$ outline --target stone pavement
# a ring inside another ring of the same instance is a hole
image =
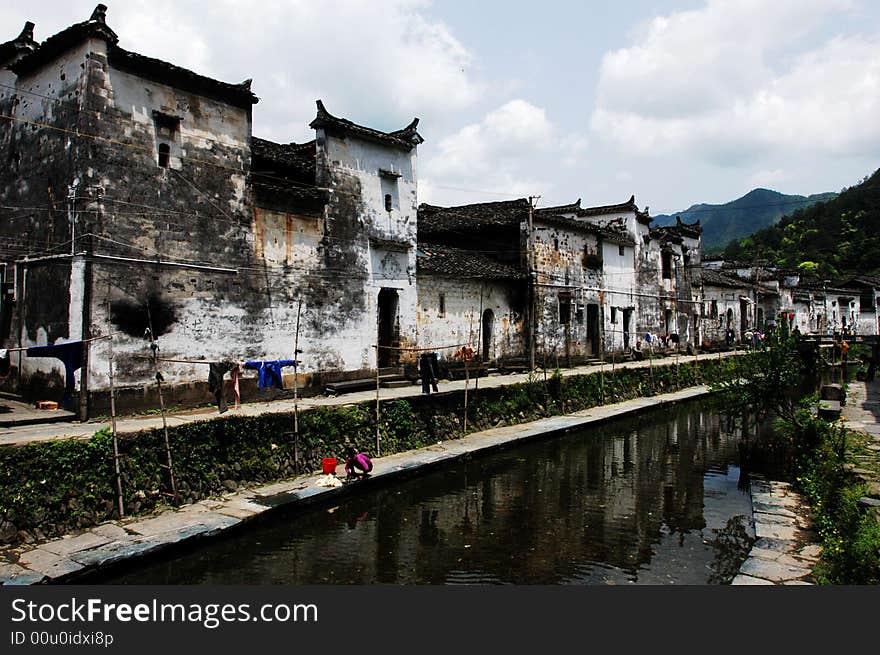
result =
[[[26,425],[43,424],[65,421],[70,422],[76,419],[76,413],[60,408],[52,410],[38,409],[31,403],[24,403],[9,394],[0,393],[0,429],[18,427]]]
[[[803,585],[812,584],[812,570],[818,561],[821,550],[812,527],[809,509],[799,495],[792,491],[788,483],[772,481],[754,480],[750,484],[755,526],[756,542],[731,585]]]
[[[528,423],[491,429],[421,449],[374,459],[374,471],[368,480],[330,488],[317,485],[322,475],[308,475],[249,489],[175,509],[169,508],[156,514],[105,523],[81,533],[39,543],[0,550],[0,584],[21,585],[64,581],[100,567],[143,556],[193,539],[210,537],[238,526],[279,506],[324,500],[366,488],[383,480],[439,465],[472,453],[500,448],[517,442],[545,437],[553,433],[599,423],[647,409],[693,399],[710,393],[708,387],[702,386],[648,398],[643,398],[593,408],[568,415],[552,417]],[[341,464],[336,475],[345,475]]]
[[[861,431],[871,435],[877,443],[880,452],[880,379],[876,379],[870,383],[862,381],[853,381],[848,383],[846,404],[842,407],[842,414],[845,418],[849,429]]]
[[[89,439],[97,431],[109,427],[109,421],[96,421],[87,423],[67,422],[0,429],[0,445],[19,445],[31,442],[65,438]],[[672,356],[652,361],[628,362],[578,367],[560,371],[564,377],[588,374],[601,371],[609,372],[617,368],[641,368],[667,366],[699,360],[716,359],[732,356],[734,352],[690,356]],[[377,395],[374,390],[346,394],[334,397],[312,397],[300,399],[298,403],[300,411],[321,406],[351,405],[366,401],[374,401]],[[291,413],[294,407],[293,399],[283,399],[270,402],[256,402],[243,404],[239,410],[231,409],[221,416],[256,416],[269,413]],[[162,417],[154,414],[149,416],[130,416],[117,418],[117,429],[120,434],[162,428]],[[168,413],[168,426],[173,427],[188,423],[219,418],[216,407]],[[495,375],[479,378],[479,388],[492,388],[527,382],[530,374]],[[394,399],[421,395],[420,385],[379,390],[380,400]],[[465,380],[441,382],[441,393],[457,392],[465,389]],[[470,380],[469,388],[474,389],[475,380]],[[543,372],[537,374],[542,380]]]

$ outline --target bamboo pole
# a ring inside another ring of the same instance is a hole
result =
[[[147,301],[147,308],[148,324],[150,332],[150,346],[152,351],[154,362],[154,369],[158,395],[163,425],[164,444],[166,459],[166,464],[163,466],[167,469],[172,492],[171,496],[174,503],[177,504],[180,500],[173,463],[167,419],[167,409],[164,400],[164,395],[162,387],[163,378],[159,370],[158,361],[158,347],[153,330],[149,301]]]
[[[300,327],[300,322],[302,302],[301,297],[298,301],[294,349],[294,384],[293,388],[294,392],[294,458],[295,467],[298,473],[299,464],[298,459],[298,438],[299,434],[298,425],[298,357],[300,352],[298,347]]]
[[[464,362],[465,368],[465,377],[464,400],[464,405],[463,428],[463,433],[467,433],[467,421],[468,399],[468,392],[469,372],[468,361],[466,358]]]
[[[379,347],[377,344],[376,349],[377,356],[376,379],[375,418],[376,416],[375,424],[376,423],[375,431],[376,451],[376,457],[381,457],[380,440],[380,382],[379,361],[378,357],[379,351]]]
[[[120,458],[119,452],[116,416],[113,359],[114,361],[113,341],[110,337],[109,344],[109,353],[108,357],[109,373],[110,399],[111,428],[114,464],[114,468],[117,490],[117,501],[119,517],[121,519],[125,517],[122,487],[120,466],[119,462]],[[110,318],[110,285],[108,281],[107,300],[107,319],[109,324]]]
[[[483,325],[483,287],[481,282],[480,297],[480,303],[477,345],[480,350],[482,356],[483,347],[482,340],[484,336],[482,331]],[[478,369],[475,381],[474,397],[476,398],[478,392],[480,373]],[[481,355],[480,361],[483,367],[486,368],[486,363]]]

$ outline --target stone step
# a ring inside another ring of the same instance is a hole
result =
[[[376,383],[376,378],[367,378],[363,379],[351,380],[340,382],[334,382],[325,384],[325,391],[334,394],[347,393],[364,390],[375,389]]]
[[[411,386],[412,384],[409,380],[403,379],[397,380],[386,380],[380,381],[380,386],[384,388],[398,388]]]

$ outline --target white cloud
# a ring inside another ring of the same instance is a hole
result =
[[[218,0],[214,2],[170,0],[118,0],[108,3],[107,23],[119,34],[121,47],[171,62],[231,83],[253,77],[253,90],[261,99],[255,110],[254,134],[284,141],[311,137],[308,124],[315,114],[314,100],[321,97],[331,112],[385,130],[400,129],[416,114],[426,119],[469,106],[479,98],[482,89],[470,76],[472,55],[443,23],[424,17],[426,2],[419,0]],[[3,23],[17,25],[27,19],[36,21],[38,41],[75,22],[87,19],[95,3],[70,5],[68,1],[55,0],[0,10]]]
[[[880,110],[880,36],[839,36],[808,51],[798,50],[802,40],[832,14],[849,8],[844,0],[777,0],[772,3],[750,0],[736,2],[712,0],[704,8],[656,18],[643,29],[637,45],[605,54],[602,62],[597,103],[591,119],[592,132],[633,153],[677,151],[694,154],[714,163],[741,164],[771,152],[795,154],[807,152],[826,155],[855,156],[877,151],[880,141],[880,123],[875,118]]]
[[[533,171],[541,169],[537,159],[561,148],[557,129],[547,116],[545,110],[522,99],[514,99],[488,113],[480,122],[465,126],[455,133],[439,141],[434,150],[434,155],[422,166],[422,180],[420,188],[420,201],[437,202],[437,196],[442,196],[447,203],[499,200],[499,197],[486,197],[492,195],[508,197],[529,195],[549,186],[547,182],[536,179]],[[485,191],[499,192],[491,195]]]

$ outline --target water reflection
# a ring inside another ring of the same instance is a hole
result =
[[[751,537],[749,497],[738,488],[737,445],[749,417],[725,417],[696,403],[482,457],[348,499],[337,506],[316,508],[306,512],[283,511],[246,533],[201,546],[198,550],[99,582],[196,584],[203,583],[248,584],[372,583],[421,584],[487,583],[492,584],[698,584],[723,582],[732,576]]]

